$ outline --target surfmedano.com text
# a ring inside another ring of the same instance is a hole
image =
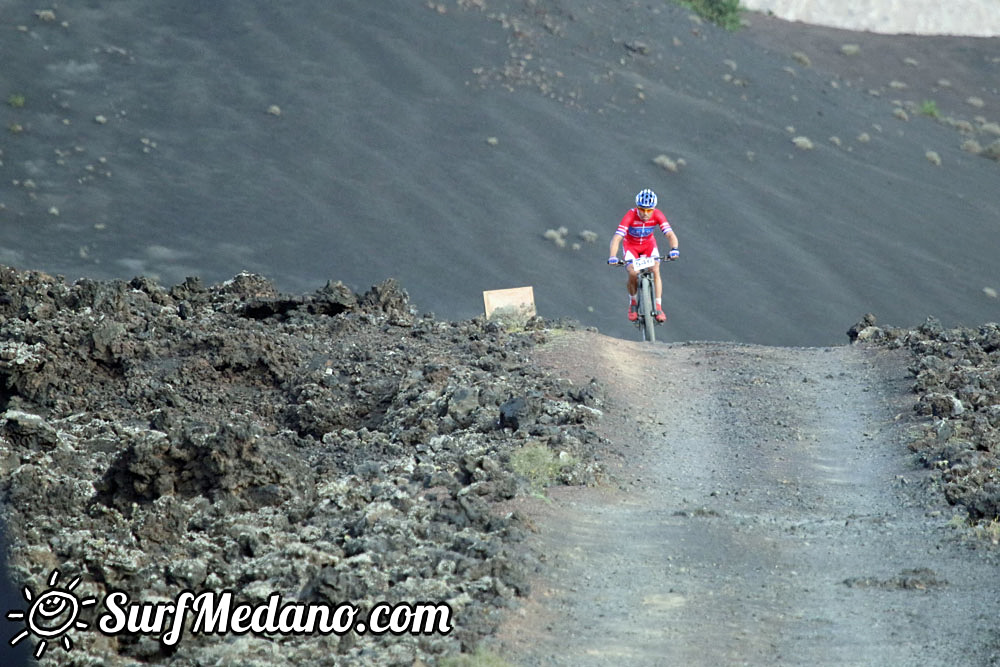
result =
[[[373,606],[365,617],[358,606],[346,603],[338,605],[296,601],[283,603],[280,593],[272,593],[265,603],[254,605],[236,602],[232,591],[196,593],[185,589],[174,601],[132,603],[127,593],[118,591],[108,594],[103,601],[104,610],[97,619],[97,628],[107,636],[122,634],[157,635],[164,646],[175,646],[182,638],[188,615],[194,615],[189,631],[194,635],[206,634],[309,635],[343,635],[349,633],[380,635],[387,634],[448,634],[452,629],[452,610],[447,603],[380,603]]]

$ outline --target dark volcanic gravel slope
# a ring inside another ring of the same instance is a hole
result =
[[[973,140],[984,149],[1000,141],[999,39],[915,39],[891,48],[865,34],[817,30],[750,17],[755,26],[733,33],[703,22],[676,2],[529,0],[321,0],[178,3],[170,0],[104,0],[98,4],[64,3],[44,14],[33,0],[5,0],[0,18],[0,118],[0,263],[78,278],[154,277],[168,286],[195,274],[213,284],[244,270],[268,276],[285,291],[307,292],[331,276],[360,292],[390,275],[406,286],[414,304],[450,319],[469,319],[481,310],[481,291],[533,284],[540,314],[571,317],[620,338],[632,335],[622,316],[622,280],[604,266],[606,243],[638,188],[653,187],[681,242],[682,261],[670,268],[666,295],[674,340],[742,341],[770,345],[840,344],[842,331],[867,310],[904,325],[934,314],[949,326],[994,320],[996,284],[997,161],[961,148]],[[934,101],[962,130],[919,112],[923,101]],[[860,47],[856,56],[842,53],[844,43]],[[441,280],[442,266],[461,279]]]

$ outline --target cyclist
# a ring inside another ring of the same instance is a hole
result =
[[[650,256],[659,260],[660,256],[654,237],[654,228],[658,226],[669,242],[668,260],[676,260],[679,256],[679,245],[677,237],[663,212],[656,208],[657,195],[649,188],[640,191],[635,198],[635,208],[631,209],[625,214],[611,240],[608,263],[613,265],[619,262],[617,255],[619,245],[624,241],[624,261],[628,262],[641,256]],[[637,305],[637,272],[628,264],[628,277],[627,288],[629,299],[628,319],[635,322],[638,318]],[[659,262],[653,268],[655,291],[656,318],[659,323],[665,321],[666,317],[662,309],[662,287]]]

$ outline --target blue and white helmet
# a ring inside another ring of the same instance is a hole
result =
[[[657,196],[652,190],[647,188],[640,191],[635,197],[636,206],[642,208],[655,208],[657,201]]]

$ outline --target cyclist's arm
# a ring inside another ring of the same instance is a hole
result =
[[[616,257],[623,237],[616,234],[612,236],[610,244],[609,253],[609,257]]]
[[[671,249],[678,248],[678,239],[665,215],[661,211],[657,210],[656,218],[662,232],[668,240],[670,250]]]

